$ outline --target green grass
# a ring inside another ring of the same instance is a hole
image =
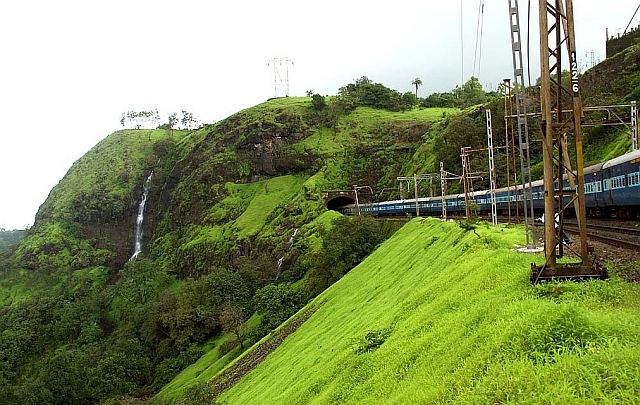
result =
[[[591,129],[595,134],[588,137],[591,141],[589,145],[585,150],[585,165],[600,163],[614,158],[631,151],[631,135],[629,131],[615,131],[607,133],[600,128]]]
[[[304,150],[305,148],[311,150],[315,153],[322,155],[339,153],[344,150],[344,145],[351,141],[352,139],[351,135],[347,132],[341,132],[336,134],[333,130],[325,128],[319,128],[316,132],[295,145],[296,148]]]
[[[457,113],[461,110],[454,108],[416,108],[402,112],[393,112],[385,110],[368,107],[359,107],[348,115],[349,119],[365,121],[377,121],[381,120],[396,121],[420,121],[433,122],[441,120],[443,116]]]
[[[54,204],[52,215],[54,219],[73,217],[74,212],[67,212],[70,208],[92,203],[92,199],[98,200],[96,188],[107,190],[112,199],[121,199],[142,183],[148,174],[149,167],[153,167],[156,163],[153,159],[153,145],[158,141],[166,139],[171,135],[175,139],[180,139],[187,131],[173,131],[173,136],[167,130],[123,130],[110,135],[95,146],[80,159],[74,163],[63,180],[52,192],[53,198],[48,199],[46,204]],[[108,167],[108,174],[104,171]]]
[[[300,189],[307,179],[305,176],[291,176],[283,176],[245,186],[240,186],[236,185],[236,187],[251,187],[254,191],[254,195],[246,209],[239,218],[235,221],[234,225],[238,230],[238,236],[242,238],[254,235],[267,223],[267,219],[278,205],[293,197]]]
[[[80,270],[70,273],[64,269],[60,269],[50,272],[37,272],[21,269],[2,269],[0,280],[0,306],[11,305],[19,302],[28,300],[34,294],[56,295],[60,291],[70,286],[75,290],[86,286],[93,293],[97,293],[107,280],[108,276],[108,270],[104,267],[100,266]]]
[[[241,353],[241,348],[238,346],[227,353],[221,355],[219,351],[220,346],[224,343],[235,339],[234,334],[228,333],[217,338],[208,344],[213,347],[196,362],[185,369],[173,380],[169,384],[165,385],[155,398],[158,400],[173,402],[182,396],[186,390],[193,386],[207,381],[214,376]],[[260,317],[255,313],[247,322],[247,327],[251,329],[257,327],[260,322]]]
[[[535,287],[528,283],[531,260],[541,263],[542,259],[513,252],[514,242],[523,242],[521,229],[478,227],[477,233],[465,231],[454,224],[431,219],[414,219],[352,271],[313,302],[319,309],[270,356],[238,384],[222,394],[219,399],[229,404],[324,404],[423,403],[427,404],[546,403],[636,403],[640,390],[640,321],[637,316],[640,305],[640,287],[617,280]]]

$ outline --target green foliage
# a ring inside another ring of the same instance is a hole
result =
[[[308,362],[300,374],[314,369],[309,385],[288,402],[307,403],[319,395],[318,402],[413,402],[401,392],[419,392],[423,402],[493,402],[472,399],[477,392],[505,403],[503,393],[483,376],[485,371],[502,383],[514,374],[525,389],[537,390],[524,381],[539,381],[536,373],[553,375],[558,367],[581,361],[596,368],[633,350],[635,326],[624,311],[639,295],[623,284],[590,284],[582,290],[560,286],[548,291],[528,290],[519,259],[503,258],[490,269],[482,266],[497,258],[494,252],[514,243],[477,225],[474,236],[457,226],[442,231],[433,223],[419,233],[402,235],[378,255],[376,247],[396,230],[363,217],[344,218],[323,208],[322,191],[367,184],[377,191],[396,186],[397,175],[430,172],[441,159],[449,171],[458,172],[460,146],[483,147],[486,139],[484,109],[471,107],[459,114],[458,108],[482,99],[477,80],[452,93],[434,94],[420,101],[410,92],[403,95],[363,77],[341,89],[338,97],[277,98],[191,132],[157,130],[121,131],[106,138],[75,164],[40,209],[35,224],[9,261],[0,263],[0,395],[6,403],[136,403],[134,396],[157,390],[184,369],[168,386],[162,397],[173,401],[188,386],[207,381],[242,352],[243,346],[272,330],[337,279],[344,280],[315,300],[323,305],[340,302],[323,315],[328,323],[312,326],[316,333],[304,346],[312,358],[337,360],[320,370]],[[145,255],[127,264],[141,186],[153,167],[155,174],[147,209]],[[598,147],[585,151],[591,159],[618,154],[629,146],[624,132],[585,132],[585,140]],[[487,99],[494,116],[494,133],[503,132],[502,100]],[[614,363],[610,368],[622,385],[628,372]],[[273,381],[267,386],[299,388],[285,377]],[[368,355],[357,356],[348,346],[355,335],[359,345]],[[624,314],[611,327],[609,307]],[[535,365],[535,373],[511,360],[515,358]],[[396,364],[377,363],[390,351]],[[539,302],[550,315],[530,312]],[[281,397],[266,390],[265,404]],[[506,366],[488,362],[496,352]],[[354,271],[350,270],[370,254],[375,255]],[[166,129],[180,125],[176,113]],[[624,340],[632,343],[623,351],[616,342]],[[631,79],[617,83],[628,92]],[[394,391],[398,381],[406,381],[407,387]],[[300,230],[294,242],[288,240],[296,228]],[[464,381],[476,381],[477,388],[465,386]],[[478,351],[475,342],[487,342]],[[512,302],[525,302],[514,310]],[[196,126],[183,120],[182,127]],[[282,269],[275,263],[282,256]]]
[[[456,100],[456,106],[463,109],[468,107],[485,103],[488,99],[486,94],[483,89],[482,85],[476,77],[472,77],[461,87],[455,86],[457,87],[451,92]]]
[[[567,282],[566,292],[555,298],[540,297],[528,280],[531,261],[545,260],[540,256],[525,256],[512,251],[514,242],[524,243],[521,229],[477,226],[478,237],[451,223],[443,223],[436,219],[414,219],[356,267],[314,301],[317,311],[275,351],[242,380],[217,398],[230,404],[267,402],[275,404],[340,403],[582,403],[634,403],[638,393],[637,371],[640,366],[640,323],[636,315],[640,305],[638,286],[614,280],[575,284]],[[466,244],[471,248],[461,254],[460,247]]]
[[[477,221],[472,220],[466,221],[468,220],[457,221],[459,227],[467,232],[472,231],[475,233],[477,228]]]
[[[352,343],[352,347],[355,353],[355,354],[359,355],[372,352],[376,350],[391,336],[392,330],[390,329],[381,329],[374,331],[370,331],[365,334],[364,338],[358,339]]]
[[[326,106],[326,102],[324,97],[319,94],[315,93],[317,94],[313,94],[311,106],[312,106],[313,110],[318,111],[319,111],[323,110]]]
[[[162,325],[166,327],[170,336],[178,348],[186,349],[194,343],[203,343],[221,330],[220,317],[224,302],[231,302],[250,311],[251,307],[250,298],[250,293],[243,280],[238,273],[225,270],[218,270],[198,280],[189,280],[181,284],[177,294],[166,290],[159,303],[161,309],[160,314]]]
[[[339,89],[339,95],[348,99],[355,99],[361,105],[381,109],[385,109],[391,111],[400,111],[408,109],[413,105],[405,103],[400,92],[390,89],[379,83],[373,83],[367,76],[363,76],[352,83]]]
[[[257,291],[254,297],[254,305],[258,313],[262,316],[261,331],[262,334],[268,333],[285,321],[302,307],[304,303],[301,292],[296,288],[289,284],[270,284]]]
[[[186,351],[180,353],[178,356],[165,358],[156,366],[153,385],[154,389],[158,390],[170,382],[177,375],[188,366],[194,363],[203,355],[203,351],[195,345],[191,345]]]
[[[13,246],[17,245],[19,241],[24,237],[25,231],[23,230],[6,230],[0,227],[0,255],[4,251]]]
[[[427,98],[421,100],[420,106],[425,108],[444,107],[448,107],[452,108],[456,106],[456,100],[454,95],[450,91],[445,93],[434,93],[430,94]]]
[[[363,216],[350,217],[343,216],[333,219],[330,227],[320,231],[323,242],[321,261],[317,267],[313,269],[307,282],[307,287],[312,297],[341,278],[350,270],[356,266],[380,244],[386,237],[382,231],[380,223],[369,217]]]
[[[534,363],[552,361],[557,361],[557,357],[565,353],[578,352],[589,347],[597,347],[601,342],[596,325],[575,305],[564,304],[550,313],[541,313],[527,320],[525,324],[515,330],[512,342],[516,346],[512,350],[525,353]]]

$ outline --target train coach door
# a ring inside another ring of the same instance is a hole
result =
[[[601,172],[602,174],[603,192],[602,194],[603,198],[602,205],[606,207],[610,207],[613,203],[613,191],[611,181],[611,168],[603,168]]]

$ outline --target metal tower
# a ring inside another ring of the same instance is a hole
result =
[[[487,131],[487,141],[489,156],[489,168],[490,190],[490,194],[492,217],[492,223],[495,227],[497,224],[497,209],[495,192],[496,184],[495,179],[496,175],[495,171],[494,160],[493,133],[492,128],[491,109],[486,109]]]
[[[275,97],[281,97],[281,91],[284,90],[284,96],[289,96],[289,65],[293,65],[293,61],[287,57],[277,57],[269,60],[267,65],[273,67],[274,81],[274,87]]]
[[[513,66],[515,81],[514,88],[517,119],[517,131],[519,140],[520,160],[523,188],[523,197],[526,240],[527,248],[531,249],[536,247],[536,242],[533,233],[534,216],[530,159],[529,136],[526,101],[523,91],[525,87],[521,36],[519,19],[518,0],[508,0],[509,4],[512,50]]]
[[[545,263],[541,266],[532,265],[530,281],[535,282],[546,279],[605,277],[607,272],[590,259],[586,236],[586,211],[585,206],[583,152],[581,122],[583,111],[578,78],[578,63],[576,52],[572,0],[539,0],[540,51],[541,67],[541,97],[544,177],[545,253]],[[579,263],[557,263],[555,259],[563,254],[562,230],[564,213],[573,204],[580,232]],[[575,143],[575,161],[573,165],[569,156],[567,137],[572,132]],[[562,72],[568,54],[571,78],[569,83],[563,83]],[[572,104],[572,109],[563,109],[563,103]],[[555,223],[556,213],[559,220]]]

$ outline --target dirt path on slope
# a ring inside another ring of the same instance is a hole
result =
[[[248,352],[229,367],[210,380],[208,387],[211,392],[213,399],[234,385],[242,378],[261,363],[268,355],[277,349],[280,345],[289,335],[293,333],[316,311],[316,307],[310,307],[288,323],[283,327],[272,333],[270,337],[252,350]]]

